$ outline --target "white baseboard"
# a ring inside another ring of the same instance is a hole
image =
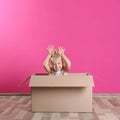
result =
[[[93,93],[93,97],[104,96],[102,97],[106,97],[113,96],[111,97],[115,96],[119,96],[120,98],[120,93]]]
[[[0,96],[30,96],[32,94],[30,93],[0,93]],[[105,96],[107,97],[108,96],[119,96],[120,98],[120,93],[93,93],[93,97],[102,96],[106,97]]]

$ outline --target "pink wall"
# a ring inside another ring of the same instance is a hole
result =
[[[20,87],[19,85],[25,78],[34,73],[40,73],[45,71],[42,65],[43,61],[47,55],[46,47],[50,44],[54,44],[56,48],[57,46],[61,45],[66,48],[66,54],[72,62],[72,67],[70,72],[89,72],[94,75],[94,79],[95,83],[94,92],[105,93],[120,93],[120,78],[119,74],[120,68],[120,57],[119,53],[120,49],[119,45],[120,43],[120,4],[119,0],[56,0],[0,0],[0,93],[7,93],[30,92],[30,88],[28,87],[28,83]]]

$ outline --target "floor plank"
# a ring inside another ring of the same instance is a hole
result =
[[[0,96],[0,120],[120,120],[120,96],[106,96],[102,95],[104,96],[94,96],[93,99],[93,112],[91,113],[72,113],[67,112],[63,113],[53,113],[47,112],[43,113],[38,112],[34,113],[30,111],[32,111],[31,106],[31,96]]]

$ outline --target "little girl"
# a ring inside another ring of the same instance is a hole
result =
[[[48,73],[52,75],[59,76],[63,75],[68,72],[71,66],[71,62],[69,60],[65,55],[64,52],[66,50],[61,47],[58,48],[58,51],[54,49],[54,47],[53,46],[49,46],[48,49],[49,54],[48,55],[43,64],[45,69],[46,69]]]

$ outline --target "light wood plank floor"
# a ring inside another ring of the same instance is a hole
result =
[[[93,99],[93,112],[91,113],[32,113],[31,110],[31,96],[0,96],[0,120],[120,120],[120,96],[94,96]]]

